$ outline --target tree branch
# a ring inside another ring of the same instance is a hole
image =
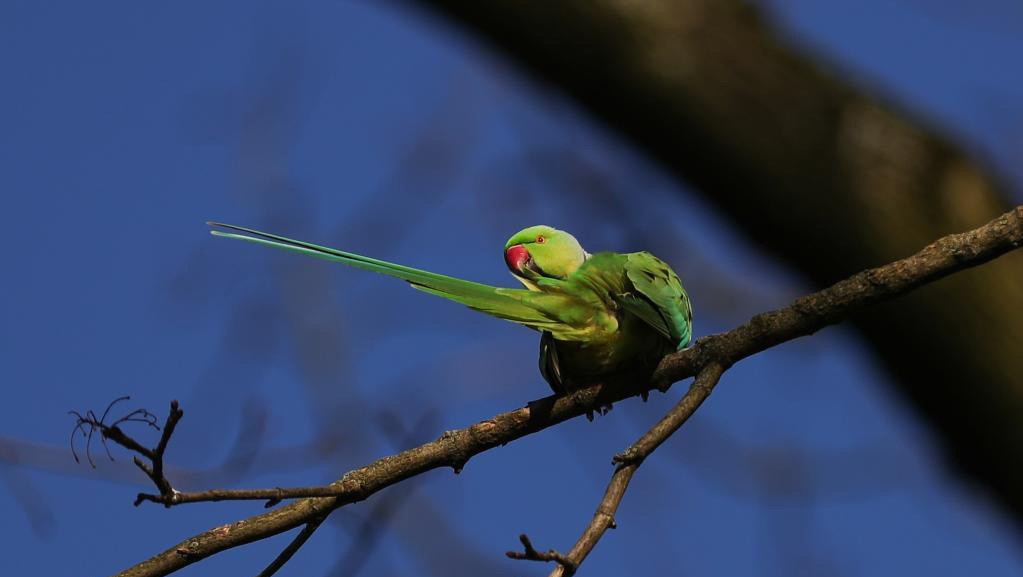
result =
[[[728,368],[737,361],[785,341],[808,335],[839,321],[860,308],[899,295],[963,269],[982,264],[1023,245],[1023,205],[976,229],[940,238],[912,256],[881,267],[864,271],[814,294],[800,298],[787,307],[758,315],[731,331],[701,338],[690,348],[664,357],[649,383],[599,383],[563,396],[552,396],[529,403],[526,407],[501,414],[463,429],[449,431],[433,442],[384,458],[350,472],[330,485],[339,491],[336,496],[305,499],[271,511],[199,534],[119,574],[123,577],[162,576],[222,551],[272,536],[323,517],[340,507],[366,498],[376,492],[421,473],[444,466],[459,470],[472,456],[612,403],[657,388],[667,388],[670,384],[706,370],[712,375]],[[649,454],[669,434],[688,416],[683,410],[673,411],[637,443],[635,452],[623,458]]]
[[[687,392],[665,416],[632,445],[611,460],[616,468],[592,519],[582,534],[567,555],[563,555],[554,550],[539,555],[524,534],[520,539],[525,547],[525,553],[507,552],[510,558],[543,561],[556,561],[559,565],[551,572],[550,577],[571,576],[609,528],[616,528],[615,514],[624,496],[632,477],[643,461],[687,420],[710,394],[724,372],[724,368],[718,364],[712,363],[702,368]]]

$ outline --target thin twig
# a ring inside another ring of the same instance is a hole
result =
[[[690,348],[664,357],[649,383],[606,383],[593,385],[563,396],[540,399],[526,407],[497,416],[464,429],[450,431],[437,440],[375,462],[349,473],[331,485],[342,488],[338,496],[300,500],[254,517],[201,533],[119,574],[123,577],[161,576],[228,549],[276,535],[319,518],[337,508],[365,498],[382,489],[432,469],[443,467],[460,468],[472,456],[604,406],[655,388],[665,388],[712,365],[726,371],[733,363],[786,341],[805,336],[836,323],[858,309],[894,297],[968,267],[980,265],[1023,245],[1023,205],[976,229],[941,238],[910,257],[857,274],[817,293],[797,299],[791,306],[758,315],[732,331],[702,338]],[[623,466],[635,467],[635,461]]]
[[[75,438],[79,433],[85,437],[86,451],[86,457],[91,467],[95,468],[95,463],[91,454],[91,444],[94,433],[99,430],[101,434],[101,442],[108,457],[112,462],[114,459],[106,443],[107,439],[115,435],[122,434],[117,425],[128,422],[137,422],[146,424],[155,429],[160,429],[156,422],[156,417],[144,409],[137,409],[108,424],[106,420],[114,406],[121,402],[130,400],[130,396],[123,396],[112,400],[99,418],[91,409],[82,414],[77,411],[68,411],[76,420],[75,426],[72,430],[70,438],[70,445],[73,457],[76,462],[80,462],[74,442]],[[131,450],[144,452],[148,454],[149,450],[131,440],[132,446],[127,447]]]
[[[144,409],[137,409],[108,424],[106,420],[113,406],[130,398],[126,396],[113,400],[99,418],[92,410],[82,414],[75,411],[70,412],[77,420],[72,435],[72,442],[76,433],[86,435],[86,455],[91,464],[92,460],[89,450],[90,436],[98,430],[104,443],[108,439],[137,454],[133,459],[134,464],[147,475],[157,488],[159,494],[139,493],[134,502],[135,507],[146,501],[162,504],[167,507],[188,503],[236,500],[266,500],[265,508],[277,505],[284,499],[339,496],[344,493],[342,488],[332,485],[309,487],[254,489],[216,489],[194,492],[180,492],[174,488],[164,472],[164,456],[171,438],[184,413],[177,401],[171,401],[170,410],[157,446],[151,450],[123,431],[118,425],[127,422],[142,422],[160,431],[155,416]],[[77,457],[72,443],[72,451],[77,461]],[[150,463],[143,462],[142,458],[148,459]]]
[[[554,561],[567,570],[574,572],[576,564],[566,556],[555,550],[551,549],[546,552],[541,552],[535,549],[529,538],[526,534],[520,534],[519,539],[523,546],[524,552],[510,551],[506,552],[506,556],[512,559],[548,562]]]
[[[277,488],[245,489],[216,489],[193,492],[181,492],[173,490],[170,494],[155,494],[139,493],[136,499],[136,505],[146,501],[162,504],[167,507],[190,503],[247,500],[261,500],[266,501],[264,507],[269,508],[275,506],[285,499],[341,496],[345,493],[342,488],[332,485],[325,486]]]
[[[325,517],[320,517],[309,522],[303,528],[280,554],[262,571],[256,577],[271,577],[290,560],[293,556],[306,542],[324,521]]]
[[[151,465],[147,465],[137,456],[133,458],[134,464],[148,476],[160,492],[160,497],[167,508],[171,505],[178,494],[164,474],[164,455],[170,439],[178,423],[183,416],[183,412],[176,400],[171,402],[169,414],[166,421],[159,441],[156,448],[145,452],[140,452],[150,460]],[[134,503],[136,507],[144,500],[154,500],[154,495],[139,493]],[[131,440],[122,434],[124,440],[113,439],[126,447],[125,441]],[[113,431],[120,434],[120,430],[115,427]],[[105,431],[103,436],[109,436]]]
[[[549,559],[557,561],[559,565],[550,573],[550,577],[568,577],[572,575],[608,529],[616,527],[615,514],[636,471],[647,457],[684,424],[710,394],[724,372],[724,368],[718,364],[710,364],[702,369],[687,392],[671,410],[639,439],[611,461],[617,466],[589,524],[567,555]],[[523,556],[514,558],[531,558]]]

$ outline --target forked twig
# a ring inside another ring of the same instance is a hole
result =
[[[575,571],[576,564],[566,556],[555,550],[551,549],[546,552],[541,552],[534,548],[529,538],[526,534],[520,534],[519,539],[525,549],[521,552],[513,551],[506,552],[506,556],[511,559],[526,560],[545,562],[556,562],[567,570],[569,575]]]
[[[163,426],[161,436],[156,447],[151,449],[146,447],[123,431],[119,425],[127,423],[143,423],[159,431],[162,428],[158,425],[156,416],[145,409],[136,409],[109,423],[105,422],[115,404],[131,399],[126,395],[112,401],[98,419],[91,409],[83,414],[73,410],[69,413],[77,419],[71,434],[71,449],[76,462],[80,462],[74,443],[75,435],[80,434],[85,437],[86,455],[91,466],[96,467],[91,454],[91,444],[94,435],[99,432],[102,444],[109,458],[114,460],[106,441],[111,440],[123,447],[137,454],[133,459],[133,463],[149,477],[159,491],[159,495],[139,493],[134,503],[137,507],[144,500],[161,502],[170,507],[178,493],[164,474],[164,454],[174,431],[183,414],[176,400],[171,402],[169,414]],[[149,465],[142,459],[148,459]]]

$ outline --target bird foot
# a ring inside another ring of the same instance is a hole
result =
[[[590,410],[586,412],[587,419],[592,422],[594,419],[594,412],[598,413],[602,416],[606,415],[613,409],[613,405],[610,403],[601,406],[595,410]]]

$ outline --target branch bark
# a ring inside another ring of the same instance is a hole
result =
[[[815,332],[868,305],[894,297],[968,267],[980,265],[1023,245],[1023,205],[974,230],[941,238],[910,257],[860,273],[816,293],[801,298],[785,308],[757,315],[732,331],[700,338],[692,347],[664,358],[649,383],[600,383],[563,396],[553,396],[531,402],[526,407],[498,415],[463,429],[448,431],[437,440],[379,460],[348,473],[330,485],[339,492],[336,496],[304,499],[257,516],[206,531],[118,574],[123,577],[162,576],[227,549],[260,540],[321,519],[340,506],[362,500],[385,488],[432,469],[444,467],[460,470],[472,456],[607,405],[658,388],[663,389],[710,366],[726,369],[739,360],[783,342]],[[655,426],[638,444],[638,456],[652,450],[679,426],[688,415],[683,411]]]
[[[821,287],[878,262],[889,262],[948,232],[977,226],[990,216],[1009,209],[1005,184],[962,148],[912,115],[842,79],[840,69],[824,67],[783,43],[758,11],[743,0],[562,0],[555,2],[417,0],[496,45],[535,78],[565,94],[638,147],[726,214],[757,246],[773,252]],[[1017,420],[1023,409],[1023,375],[1018,348],[1023,339],[1023,255],[1014,255],[1005,262],[956,279],[891,307],[880,307],[855,319],[854,324],[894,378],[894,385],[928,423],[950,459],[962,473],[985,484],[1023,529],[1023,459],[1007,461],[1004,456],[1023,454],[1023,434]],[[977,422],[966,423],[961,414],[978,415]]]

